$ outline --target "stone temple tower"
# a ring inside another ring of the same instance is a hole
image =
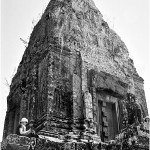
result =
[[[141,122],[144,117],[148,115],[147,106],[143,86],[143,80],[138,74],[134,65],[133,60],[129,57],[129,53],[127,47],[121,39],[109,26],[104,20],[102,15],[92,0],[51,0],[41,18],[31,33],[30,40],[19,65],[17,72],[12,81],[7,101],[8,106],[5,120],[4,131],[4,139],[10,134],[14,134],[19,121],[23,117],[27,117],[29,121],[34,120],[35,125],[35,129],[39,135],[50,138],[59,140],[65,143],[70,142],[88,143],[90,141],[97,143],[106,142],[115,139],[116,135],[120,133],[126,126],[126,124],[132,124],[137,121]],[[35,148],[42,150],[41,146]],[[138,116],[138,111],[140,112]]]

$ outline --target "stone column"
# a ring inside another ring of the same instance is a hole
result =
[[[73,130],[75,137],[74,135],[74,139],[78,139],[77,140],[81,138],[81,133],[84,127],[83,126],[84,115],[83,114],[83,105],[82,92],[82,88],[81,71],[81,58],[80,53],[76,52],[75,52],[71,58],[71,64],[72,68],[71,72],[72,76],[72,83],[73,99],[72,97],[73,101],[73,109],[72,107],[73,111],[72,110],[73,114]]]
[[[93,119],[90,127],[90,131],[93,142],[94,141],[99,142],[97,143],[101,142],[101,140],[100,136],[98,136],[96,131],[97,129],[97,119],[98,115],[97,117],[98,113],[97,115],[98,111],[98,107],[97,109],[98,105],[97,107],[98,103],[96,97],[96,88],[94,86],[91,88],[92,100],[92,107]]]
[[[96,124],[94,122],[94,117],[96,114],[95,115],[97,108],[96,97],[95,92],[95,88],[92,88],[91,85],[89,90],[88,85],[88,80],[87,76],[88,72],[88,63],[84,61],[82,63],[82,90],[83,94],[84,108],[84,124],[85,128],[84,135],[84,139],[88,140],[93,139],[96,132]],[[95,121],[96,123],[96,118]]]
[[[81,92],[82,94],[81,85],[81,79],[78,75],[74,74],[73,75],[73,113],[74,127],[77,129],[82,128],[81,126],[81,122],[83,119],[83,106]]]
[[[85,112],[85,118],[90,121],[93,121],[93,111],[92,98],[91,94],[87,91],[85,91],[84,96]]]

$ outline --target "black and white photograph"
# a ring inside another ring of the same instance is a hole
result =
[[[0,102],[0,144],[1,150],[150,150],[150,42],[150,0],[29,0],[1,0],[1,18],[0,43],[1,47],[0,56],[0,75],[1,79]]]

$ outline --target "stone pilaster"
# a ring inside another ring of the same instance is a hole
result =
[[[76,138],[78,139],[80,135],[79,134],[81,133],[79,132],[82,128],[83,130],[83,106],[81,92],[82,91],[81,88],[81,80],[79,76],[75,74],[73,74],[73,118],[74,126],[73,126],[75,133],[75,134],[79,135]]]

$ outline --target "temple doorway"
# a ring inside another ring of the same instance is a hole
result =
[[[119,127],[118,122],[119,124],[119,114],[118,101],[117,97],[116,97],[109,95],[107,94],[109,93],[101,92],[103,93],[98,93],[97,96],[98,109],[97,112],[97,133],[101,138],[102,141],[114,140],[116,135],[118,134]]]

